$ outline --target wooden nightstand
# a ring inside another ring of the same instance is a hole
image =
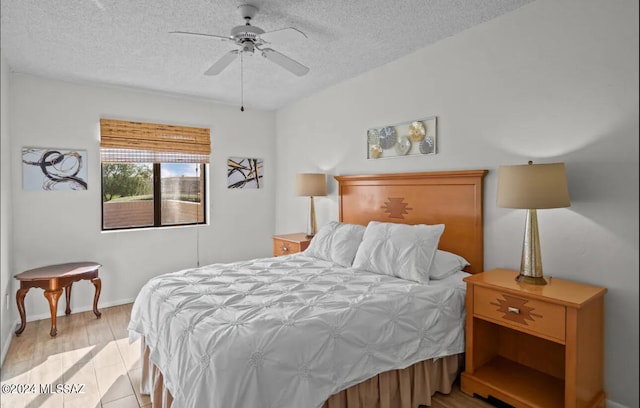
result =
[[[291,234],[287,234],[275,235],[272,237],[273,241],[273,256],[278,256],[296,253],[304,251],[309,245],[311,238],[307,238],[305,233],[293,233]]]
[[[605,394],[603,390],[604,296],[608,289],[554,278],[547,278],[548,285],[529,285],[516,282],[517,271],[495,269],[465,278],[467,283],[466,302],[466,367],[461,376],[461,390],[469,395],[476,394],[486,398],[491,396],[517,407],[567,407],[605,407]]]

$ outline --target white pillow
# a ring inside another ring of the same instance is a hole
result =
[[[389,223],[384,223],[372,221],[368,224],[361,244],[357,251],[353,264],[354,268],[366,270],[381,274],[394,276],[413,281],[427,283],[429,279],[429,271],[441,236],[444,230],[444,225],[412,225]]]
[[[444,279],[463,269],[470,264],[466,259],[453,253],[441,250],[437,250],[429,271],[429,279],[434,280],[439,280]]]
[[[304,251],[305,255],[314,257],[335,263],[344,267],[350,267],[354,259],[357,250],[362,240],[365,229],[362,225],[349,224],[332,221],[321,228],[311,241],[308,248]]]

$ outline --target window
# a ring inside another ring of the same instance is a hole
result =
[[[209,129],[124,121],[101,119],[102,215],[102,229],[106,230],[198,224],[206,223],[206,199],[205,176],[210,154],[210,144]]]

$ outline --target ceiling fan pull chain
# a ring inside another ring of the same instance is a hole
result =
[[[244,72],[243,65],[243,52],[240,52],[241,66],[241,109],[239,109],[243,112],[244,112],[244,108],[243,95],[244,91],[243,90],[243,70]]]

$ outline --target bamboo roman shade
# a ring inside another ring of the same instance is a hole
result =
[[[177,162],[194,163],[209,163],[211,147],[210,142],[210,130],[206,128],[201,128],[107,119],[100,119],[101,145],[101,162],[173,163]]]

